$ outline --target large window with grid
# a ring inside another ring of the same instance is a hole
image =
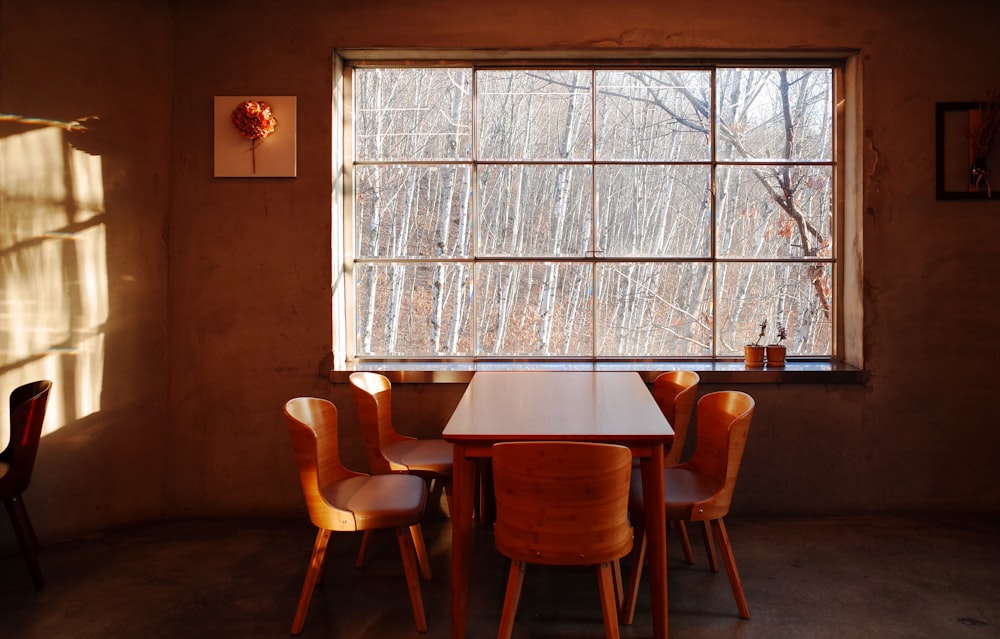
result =
[[[834,64],[732,64],[642,67],[575,63],[485,64],[481,62],[437,64],[368,62],[345,68],[344,139],[344,219],[347,350],[355,359],[735,359],[767,320],[771,342],[781,324],[790,357],[832,358],[837,324],[838,147],[836,141],[839,68]]]

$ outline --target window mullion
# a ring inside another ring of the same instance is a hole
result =
[[[717,174],[718,165],[717,160],[718,135],[717,128],[718,111],[717,100],[717,69],[712,69],[710,73],[710,112],[709,117],[710,141],[710,235],[709,252],[712,262],[712,271],[711,302],[712,306],[711,321],[712,346],[710,355],[717,358],[720,335],[718,318],[719,300],[718,294],[720,273],[719,263],[717,256],[718,231],[717,227],[718,221],[717,211],[718,207]]]
[[[598,308],[599,304],[598,293],[598,269],[597,256],[601,248],[598,243],[598,227],[597,214],[599,209],[598,194],[596,188],[597,131],[598,121],[597,98],[598,93],[597,78],[597,69],[591,69],[591,128],[590,165],[591,213],[590,217],[591,225],[591,249],[590,253],[591,273],[591,356],[596,358],[598,349]]]
[[[479,278],[480,207],[479,156],[479,112],[478,89],[478,68],[474,66],[471,73],[471,83],[470,87],[471,95],[471,151],[470,186],[472,190],[472,230],[470,250],[471,260],[470,273],[470,284],[472,293],[470,297],[471,309],[472,352],[474,357],[478,357],[481,353],[479,310],[479,297],[481,293],[478,286]]]

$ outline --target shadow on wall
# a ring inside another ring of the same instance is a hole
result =
[[[104,369],[104,339],[109,310],[108,297],[104,198],[101,158],[73,147],[71,142],[87,131],[86,119],[67,123],[0,113],[0,245],[0,395],[6,397],[13,388],[30,380],[51,379],[54,383],[42,437],[66,425],[99,411]],[[9,437],[9,407],[6,401],[0,402],[0,449]]]

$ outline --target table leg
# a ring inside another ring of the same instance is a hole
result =
[[[666,639],[668,635],[668,607],[667,584],[666,531],[663,478],[663,445],[654,447],[651,457],[642,459],[641,464],[645,510],[645,520],[650,589],[652,600],[652,614],[654,637],[658,639]]]
[[[454,444],[454,452],[452,486],[453,491],[451,521],[452,533],[451,598],[451,635],[453,639],[465,639],[467,614],[467,594],[470,577],[470,561],[472,541],[475,465],[466,455],[465,445]]]

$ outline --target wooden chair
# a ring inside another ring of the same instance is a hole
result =
[[[679,370],[666,372],[657,376],[654,381],[652,394],[661,411],[671,425],[674,431],[673,442],[664,457],[664,466],[674,466],[680,463],[701,377],[694,371]]]
[[[652,395],[659,408],[674,430],[674,437],[671,445],[664,454],[664,467],[677,466],[682,456],[701,376],[693,371],[678,370],[661,373],[654,380]],[[669,523],[678,530],[681,545],[686,561],[693,565],[694,560],[686,527],[684,520]],[[638,460],[633,460],[633,482],[639,481],[640,472]],[[634,561],[631,567],[632,571],[639,570]]]
[[[9,398],[10,412],[10,438],[6,447],[0,454],[0,496],[8,513],[19,545],[35,587],[39,589],[44,588],[44,579],[37,557],[39,545],[23,499],[23,494],[28,488],[31,480],[52,382],[47,380],[41,380],[22,385],[12,391]]]
[[[662,373],[655,378],[653,386],[653,397],[662,412],[674,430],[673,442],[664,455],[664,466],[669,467],[679,465],[683,452],[700,381],[700,376],[694,371],[677,370]],[[686,562],[693,565],[694,560],[685,521],[671,522],[672,527],[676,527]],[[636,470],[633,474],[633,482],[640,473]],[[634,563],[631,570],[638,569]]]
[[[440,439],[419,439],[404,435],[395,430],[392,420],[391,383],[385,376],[371,372],[358,372],[351,374],[350,379],[368,461],[373,474],[406,473],[423,478],[431,484],[431,504],[438,504],[442,490],[450,506],[451,491],[450,486],[453,463],[453,445]],[[365,533],[356,563],[357,568],[363,566],[372,533]],[[428,580],[432,578],[429,563],[425,558],[425,554],[420,554],[422,577]]]
[[[452,476],[453,456],[453,445],[441,439],[419,439],[401,434],[392,426],[391,383],[385,376],[371,372],[358,372],[351,374],[350,379],[369,463],[373,474],[404,472],[438,482],[444,490],[447,499],[450,495],[448,488]]]
[[[697,435],[695,452],[689,460],[664,470],[666,519],[707,522],[721,553],[741,618],[748,619],[750,615],[723,518],[728,514],[755,405],[754,400],[747,394],[736,391],[721,391],[704,395],[697,403]],[[629,508],[636,537],[632,572],[621,611],[622,623],[629,624],[633,619],[646,542],[643,521],[643,498],[641,478],[632,477]],[[718,563],[712,560],[712,571],[718,571]]]
[[[301,632],[315,586],[322,572],[328,544],[332,531],[365,531],[377,529],[394,529],[401,554],[417,631],[426,632],[427,626],[420,587],[413,539],[417,538],[428,492],[425,482],[418,477],[400,474],[384,475],[369,475],[349,470],[341,462],[337,435],[338,415],[336,407],[325,399],[301,397],[287,401],[284,411],[310,519],[318,530],[306,576],[291,629],[293,635]]]
[[[511,635],[527,564],[596,566],[606,637],[619,638],[616,595],[613,580],[613,563],[631,551],[632,533],[627,514],[632,455],[628,448],[618,445],[572,442],[513,442],[493,445],[493,480],[496,504],[495,541],[497,550],[512,561],[509,573],[498,637],[508,639]]]

